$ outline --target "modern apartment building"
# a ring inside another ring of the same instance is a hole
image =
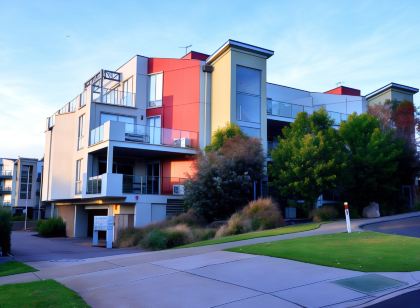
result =
[[[0,160],[0,206],[7,207],[11,206],[12,204],[13,177],[14,163],[14,159],[2,158]]]
[[[28,207],[28,217],[31,219],[43,214],[40,199],[42,166],[43,164],[42,160],[31,158],[24,158],[20,157],[16,159],[1,159],[0,170],[0,195],[1,205],[9,207],[15,215],[22,215]]]
[[[306,91],[270,83],[266,81],[267,61],[274,53],[270,50],[236,41],[230,40],[210,55],[192,51],[181,58],[155,58],[136,55],[116,70],[101,70],[83,84],[82,92],[47,119],[42,198],[49,208],[50,215],[60,215],[67,222],[67,236],[83,237],[92,234],[93,217],[97,215],[114,215],[116,229],[132,225],[140,226],[166,218],[182,209],[183,183],[188,176],[194,174],[194,161],[196,154],[209,143],[213,132],[231,122],[238,124],[246,134],[261,139],[266,154],[285,126],[293,121],[299,111],[311,113],[320,108],[325,108],[337,125],[353,112],[359,113],[366,112],[366,100],[357,89],[341,87],[322,93]]]

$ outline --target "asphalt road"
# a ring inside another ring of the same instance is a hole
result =
[[[101,247],[92,247],[90,239],[56,238],[43,238],[36,236],[34,232],[16,231],[12,231],[12,254],[17,260],[25,262],[44,261],[68,261],[79,260],[89,258],[100,257],[123,254],[141,252],[139,249],[108,249]]]
[[[420,290],[416,290],[393,298],[370,306],[368,307],[373,308],[393,308],[397,307],[406,308],[418,308],[420,305]]]
[[[394,221],[378,223],[367,225],[363,227],[363,229],[390,234],[394,234],[407,236],[416,237],[420,238],[420,217],[414,217],[412,218],[408,218]]]
[[[420,238],[420,217],[413,217],[394,221],[371,224],[363,227],[364,229],[379,232],[390,234],[394,234],[406,236],[416,237]],[[396,297],[370,306],[368,307],[375,308],[392,308],[397,307],[412,308],[416,308],[420,307],[420,290],[416,290]]]

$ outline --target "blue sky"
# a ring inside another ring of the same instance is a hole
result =
[[[83,83],[101,68],[114,69],[136,54],[160,57],[181,57],[183,53],[179,46],[193,44],[193,50],[211,53],[230,38],[274,50],[275,54],[268,62],[268,81],[313,91],[324,91],[336,86],[337,81],[360,89],[366,94],[392,81],[420,88],[420,17],[420,1],[244,1],[41,1],[14,1],[0,0],[0,142],[0,157],[43,157],[45,118],[81,92]]]

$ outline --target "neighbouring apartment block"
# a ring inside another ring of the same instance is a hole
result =
[[[274,53],[270,50],[236,41],[229,40],[211,55],[192,51],[180,59],[172,58],[153,58],[136,55],[116,70],[101,70],[83,84],[83,92],[47,119],[42,192],[42,199],[47,206],[47,215],[59,215],[67,222],[67,236],[83,237],[92,235],[94,215],[115,215],[115,230],[129,226],[142,226],[181,212],[183,208],[184,180],[194,174],[194,161],[197,154],[208,144],[214,131],[228,123],[237,123],[247,135],[260,138],[269,163],[269,151],[274,146],[283,127],[294,121],[298,112],[305,111],[310,113],[323,107],[327,111],[337,126],[352,113],[362,113],[367,111],[367,99],[356,89],[341,87],[322,93],[307,91],[270,83],[266,81],[267,61]]]
[[[20,157],[16,159],[4,158],[0,159],[0,206],[9,207],[14,215],[23,215],[27,207],[28,211],[28,216],[30,219],[37,218],[40,214],[42,217],[43,211],[40,200],[41,190],[42,160],[30,158],[24,158]]]

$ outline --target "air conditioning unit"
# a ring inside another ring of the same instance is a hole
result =
[[[189,138],[175,138],[174,141],[174,145],[176,146],[185,148],[186,147],[190,147],[190,145],[191,143]]]
[[[179,184],[177,185],[173,185],[173,195],[184,195],[184,185],[179,185]]]

